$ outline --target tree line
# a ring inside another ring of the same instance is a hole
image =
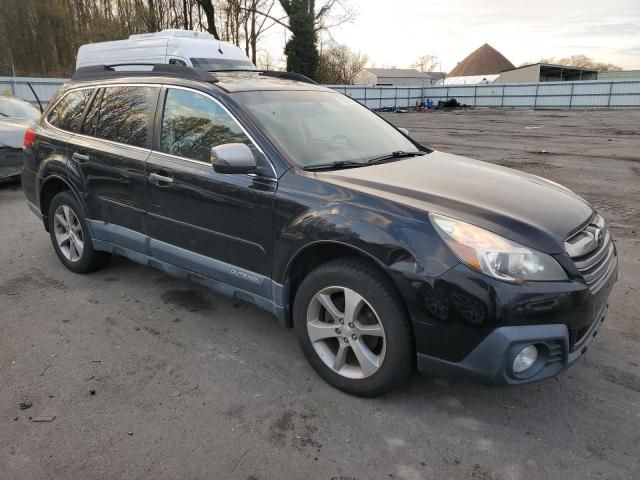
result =
[[[276,62],[268,51],[261,54],[260,41],[266,32],[275,26],[286,28],[288,40],[283,51],[286,58],[286,69],[329,83],[348,83],[367,61],[366,56],[353,52],[345,46],[331,43],[325,49],[319,50],[319,38],[332,28],[355,18],[356,13],[345,0],[206,0],[1,0],[0,5],[0,75],[47,76],[68,76],[73,72],[78,48],[83,44],[127,38],[131,34],[153,32],[168,28],[177,28],[210,32],[216,39],[233,43],[244,49],[248,57],[256,64],[274,68]]]

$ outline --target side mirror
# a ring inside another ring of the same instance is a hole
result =
[[[410,137],[410,133],[408,129],[400,127],[397,129],[404,134],[406,136]]]
[[[211,162],[215,171],[219,173],[232,174],[243,174],[252,172],[257,169],[256,161],[252,151],[245,143],[230,143],[213,147],[211,151]]]

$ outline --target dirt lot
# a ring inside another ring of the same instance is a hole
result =
[[[621,258],[621,277],[611,300],[610,317],[585,359],[555,379],[519,388],[499,389],[419,377],[402,390],[372,401],[350,397],[328,387],[306,365],[290,331],[281,329],[267,313],[117,258],[103,272],[81,277],[65,270],[55,256],[46,233],[29,210],[17,185],[0,185],[0,479],[275,479],[288,478],[355,479],[464,479],[640,478],[640,315],[638,306],[640,261],[640,110],[597,112],[472,111],[457,113],[389,114],[390,121],[410,129],[417,140],[441,150],[471,156],[544,176],[569,186],[595,204],[613,227]],[[56,416],[52,422],[32,422],[37,416]],[[19,402],[32,401],[31,409],[19,410]]]

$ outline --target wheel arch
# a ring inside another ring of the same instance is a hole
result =
[[[320,240],[301,247],[290,259],[285,268],[282,279],[285,286],[283,299],[288,308],[289,313],[285,319],[285,326],[293,327],[292,307],[298,287],[307,275],[316,268],[325,263],[340,258],[351,257],[358,258],[367,262],[387,278],[401,299],[403,298],[385,263],[368,252],[356,246],[342,242],[330,240]]]
[[[74,196],[83,210],[82,214],[86,213],[83,203],[78,192],[68,180],[58,175],[51,175],[42,181],[39,191],[39,207],[42,214],[46,230],[49,231],[48,220],[48,212],[52,199],[59,193],[65,191],[70,191]]]

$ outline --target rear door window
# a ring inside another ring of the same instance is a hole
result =
[[[94,89],[89,88],[85,89],[72,91],[66,94],[57,104],[52,110],[48,117],[48,122],[55,127],[74,133],[78,131],[84,110],[92,94]]]
[[[209,98],[191,91],[176,89],[169,89],[166,98],[162,123],[161,140],[161,151],[165,153],[209,163],[212,147],[228,143],[244,143],[253,148],[253,144],[234,120],[220,105]]]
[[[157,88],[142,86],[118,86],[105,88],[102,97],[101,105],[95,132],[95,136],[103,139],[139,147],[148,147],[150,138],[150,127],[156,102]]]

